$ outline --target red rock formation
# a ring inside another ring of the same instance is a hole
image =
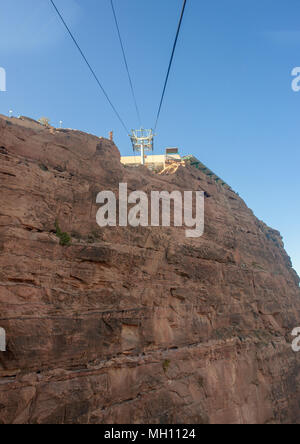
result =
[[[291,331],[300,325],[299,280],[284,249],[280,234],[259,221],[236,194],[223,188],[192,167],[181,167],[172,175],[155,175],[143,167],[133,171],[120,165],[118,148],[112,142],[76,131],[49,129],[29,120],[11,119],[1,116],[0,122],[0,324],[7,332],[7,352],[0,354],[0,423],[300,423],[299,393],[300,355],[291,350]],[[184,228],[109,228],[102,231],[96,224],[96,196],[99,191],[110,189],[117,192],[119,182],[128,182],[130,190],[206,190],[206,234],[200,239],[186,239]],[[73,239],[71,246],[62,246],[55,233],[55,220]]]

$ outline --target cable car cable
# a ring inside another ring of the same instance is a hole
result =
[[[135,107],[139,122],[140,126],[142,126],[141,123],[141,116],[137,102],[135,93],[132,80],[130,73],[126,55],[124,45],[123,43],[119,25],[116,12],[114,5],[113,0],[111,0],[111,5],[114,18],[120,43],[123,55],[125,65],[129,81],[132,94]]]
[[[53,0],[50,0],[55,10],[59,17],[69,34],[80,53],[85,62],[96,81],[112,108],[119,120],[128,135],[129,131],[126,126],[123,120],[113,104],[101,83],[93,68],[92,68],[85,55],[67,24],[64,19],[62,15],[55,4]]]
[[[164,86],[163,91],[161,98],[158,112],[154,129],[155,132],[156,130],[161,112],[162,106],[164,99],[165,94],[172,66],[176,48],[177,46],[178,39],[180,32],[186,6],[187,0],[183,0],[183,4],[180,18],[174,43],[170,61]]]

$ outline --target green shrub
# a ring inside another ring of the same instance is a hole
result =
[[[163,369],[165,373],[167,372],[171,363],[171,361],[169,360],[165,360],[163,363]]]
[[[59,225],[58,220],[56,220],[55,225],[56,231],[56,235],[60,240],[60,245],[63,246],[70,246],[72,241],[72,240],[71,236],[67,233],[66,232],[62,232]]]

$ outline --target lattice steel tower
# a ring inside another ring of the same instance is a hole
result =
[[[142,128],[137,130],[132,130],[132,132],[130,136],[132,143],[134,152],[139,152],[141,155],[141,164],[145,166],[145,152],[153,152],[154,148],[154,136],[155,136],[152,129],[146,129]]]

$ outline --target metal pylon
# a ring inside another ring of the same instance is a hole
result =
[[[152,129],[146,129],[142,128],[137,130],[132,130],[132,132],[130,136],[132,143],[133,147],[133,151],[141,153],[141,164],[145,166],[145,152],[149,152],[154,150],[154,136],[155,136]]]

